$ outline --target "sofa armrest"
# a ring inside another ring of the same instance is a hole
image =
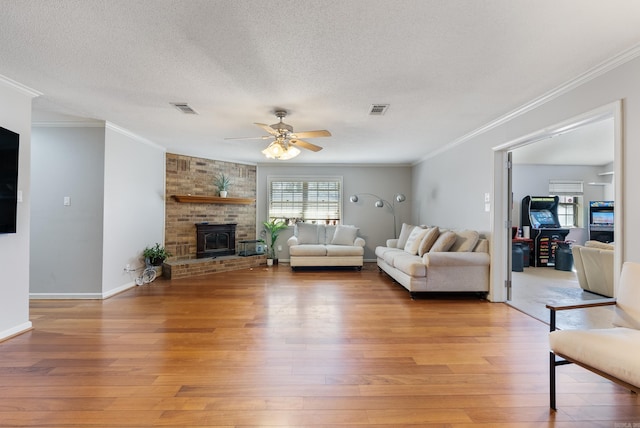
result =
[[[431,266],[488,266],[490,263],[490,257],[488,253],[472,252],[435,252],[433,253],[428,253],[423,255],[423,262],[428,269]]]
[[[364,239],[360,237],[356,237],[356,238],[353,245],[356,246],[364,247],[366,243]]]
[[[397,248],[398,239],[388,239],[386,242],[386,246],[390,248]]]
[[[287,243],[289,247],[293,246],[298,245],[298,240],[296,236],[291,236],[287,241]]]

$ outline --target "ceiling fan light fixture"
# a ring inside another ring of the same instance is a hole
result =
[[[284,144],[280,141],[277,140],[273,142],[265,149],[262,152],[266,157],[271,159],[286,160],[292,159],[300,154],[300,150],[293,146]]]

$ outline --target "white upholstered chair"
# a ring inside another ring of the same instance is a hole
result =
[[[600,375],[636,393],[640,392],[640,320],[640,263],[624,262],[617,293],[617,300],[607,299],[589,301],[574,305],[546,305],[550,310],[550,333],[549,337],[550,347],[550,407],[556,410],[556,380],[555,371],[557,366],[574,363]],[[613,322],[614,328],[571,330],[556,330],[556,311],[600,306],[615,305]]]

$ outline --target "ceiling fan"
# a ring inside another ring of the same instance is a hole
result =
[[[298,155],[300,152],[299,148],[310,150],[317,153],[323,148],[303,140],[300,138],[308,138],[327,137],[332,136],[330,132],[326,130],[305,131],[301,132],[294,132],[292,126],[283,122],[283,118],[287,116],[287,111],[279,109],[275,111],[275,115],[281,120],[277,123],[270,125],[259,123],[254,123],[270,134],[265,136],[255,137],[231,138],[225,138],[229,140],[264,139],[275,138],[266,149],[261,152],[267,157],[282,160],[290,159]]]

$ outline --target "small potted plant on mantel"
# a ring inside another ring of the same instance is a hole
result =
[[[166,259],[172,255],[168,252],[167,252],[165,248],[158,243],[157,243],[152,247],[146,247],[143,252],[143,256],[145,259],[145,263],[147,267],[153,267],[156,271],[157,276],[162,276],[162,265]]]
[[[269,234],[270,241],[267,253],[267,265],[270,266],[277,263],[277,259],[276,248],[275,244],[280,233],[280,232],[288,227],[287,223],[283,220],[274,220],[262,222],[265,228]]]
[[[219,173],[216,177],[214,181],[214,185],[217,187],[220,197],[225,198],[227,197],[228,191],[229,186],[230,188],[231,182],[230,178],[223,173]]]

